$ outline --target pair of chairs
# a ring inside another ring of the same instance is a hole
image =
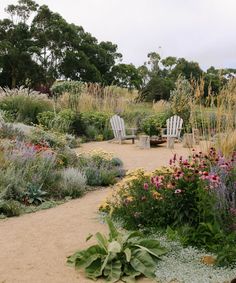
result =
[[[132,140],[132,143],[134,143],[136,136],[135,132],[136,130],[135,128],[131,128],[131,135],[127,135],[123,118],[117,115],[114,115],[110,120],[114,136],[114,139],[120,143],[124,140]],[[180,141],[180,136],[183,124],[183,119],[176,115],[175,115],[166,120],[166,134],[162,134],[162,137],[166,137],[168,139],[172,138],[176,138]]]

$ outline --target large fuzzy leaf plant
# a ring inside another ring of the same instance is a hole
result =
[[[89,247],[88,249],[79,251],[68,258],[68,263],[73,265],[78,269],[84,269],[87,277],[96,281],[99,278],[103,278],[110,282],[116,282],[120,280],[124,282],[135,282],[135,278],[143,275],[154,280],[155,276],[156,264],[162,255],[166,253],[166,249],[160,246],[160,242],[154,239],[144,238],[143,234],[139,232],[121,232],[117,230],[111,220],[107,218],[106,221],[109,228],[109,238],[100,233],[96,233],[97,244]]]

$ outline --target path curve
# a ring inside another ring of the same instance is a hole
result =
[[[108,188],[87,193],[83,198],[71,201],[54,208],[0,221],[0,283],[87,283],[92,281],[85,279],[82,275],[66,265],[66,257],[70,255],[78,249],[86,247],[85,239],[89,233],[103,232],[107,232],[106,226],[100,223],[97,217],[97,210],[100,204],[108,194],[111,189]],[[161,165],[166,165],[173,152],[162,148],[147,150],[140,150],[136,147],[131,145],[116,145],[103,142],[86,144],[78,150],[79,152],[89,150],[95,148],[102,148],[115,153],[115,155],[123,159],[126,169],[133,169],[141,166],[149,169],[153,169]],[[187,155],[189,151],[181,148],[177,144],[176,151],[179,155]],[[150,282],[149,280],[141,279],[140,282]]]

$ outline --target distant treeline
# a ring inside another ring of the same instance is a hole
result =
[[[162,59],[158,53],[153,52],[148,54],[148,61],[138,68],[131,64],[121,64],[122,56],[117,49],[117,45],[111,42],[100,42],[93,36],[89,33],[84,31],[83,27],[68,23],[60,14],[52,12],[46,5],[40,6],[32,0],[18,0],[18,5],[10,5],[5,9],[10,17],[0,20],[0,86],[14,88],[23,85],[44,92],[49,92],[50,88],[56,79],[75,80],[86,82],[95,82],[105,86],[113,84],[130,89],[136,89],[140,90],[141,96],[144,100],[151,100],[168,99],[170,92],[174,87],[174,83],[180,74],[190,80],[193,79],[198,80],[203,76],[205,81],[205,92],[210,86],[215,93],[224,85],[228,78],[236,73],[236,69],[228,69],[218,70],[213,67],[204,72],[196,62],[190,62],[183,58],[169,57]]]

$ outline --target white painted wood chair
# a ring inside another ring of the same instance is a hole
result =
[[[110,121],[114,136],[114,140],[119,141],[120,145],[121,144],[123,140],[127,140],[132,139],[132,143],[134,144],[134,141],[136,137],[135,133],[136,129],[134,128],[128,129],[131,130],[131,135],[127,135],[126,132],[124,121],[120,116],[116,115],[115,115],[111,117]]]
[[[175,115],[166,120],[166,134],[162,134],[162,137],[166,137],[167,139],[167,147],[173,148],[174,146],[174,140],[177,139],[180,141],[180,136],[183,124],[183,119],[180,117],[176,115]]]

